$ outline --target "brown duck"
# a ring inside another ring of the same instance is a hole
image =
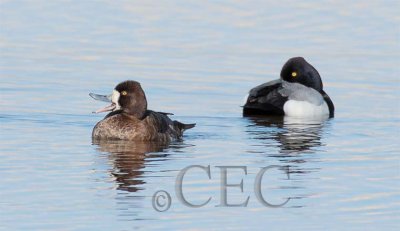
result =
[[[111,111],[105,118],[97,123],[92,132],[92,138],[96,140],[103,139],[133,140],[140,141],[155,141],[168,142],[174,140],[179,140],[182,136],[184,131],[188,129],[193,128],[196,124],[184,124],[177,121],[173,121],[168,117],[169,113],[158,112],[147,110],[147,102],[145,94],[139,82],[129,80],[121,83],[116,86],[112,94],[108,96],[90,93],[89,95],[96,100],[111,102],[111,105],[93,112],[96,113]]]

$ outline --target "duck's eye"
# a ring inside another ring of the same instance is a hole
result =
[[[121,93],[124,97],[125,95],[126,97],[127,93],[126,91],[122,91]]]
[[[297,72],[292,72],[291,75],[293,77],[297,77]]]

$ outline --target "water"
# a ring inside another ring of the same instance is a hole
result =
[[[398,1],[376,2],[321,1],[312,3],[260,1],[183,1],[2,1],[0,5],[0,61],[1,95],[0,123],[0,230],[127,230],[178,229],[215,230],[225,229],[284,230],[399,230],[399,181],[400,61]],[[175,113],[174,118],[188,123],[197,122],[197,128],[187,131],[183,141],[166,146],[156,144],[117,142],[91,144],[91,129],[103,116],[89,113],[105,104],[91,100],[88,92],[110,93],[117,82],[131,78],[142,83],[151,109]],[[324,81],[325,89],[334,101],[336,108],[336,118],[326,121],[295,121],[266,118],[242,118],[240,106],[247,91],[258,84],[277,78],[281,67],[286,60],[294,56],[303,56],[318,69]],[[238,204],[250,197],[247,207],[220,207],[220,166],[246,166],[247,174],[241,169],[228,169],[228,183],[237,184],[243,179],[243,194],[237,186],[228,188],[228,203]],[[184,178],[183,189],[185,197],[192,203],[199,204],[212,197],[211,201],[202,208],[191,208],[178,201],[175,191],[175,180],[180,170],[192,165],[210,166],[210,179],[205,171],[198,168],[189,170]],[[258,201],[254,192],[254,181],[261,168],[273,165],[281,166],[267,171],[262,182],[263,195],[271,204],[279,204],[290,198],[288,203],[278,208],[265,207]],[[156,212],[152,206],[152,195],[159,190],[164,190],[171,194],[172,204],[167,212]]]

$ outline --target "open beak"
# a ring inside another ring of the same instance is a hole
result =
[[[108,95],[102,95],[91,93],[88,94],[94,99],[99,101],[108,102],[112,102],[112,94]]]
[[[92,113],[98,113],[110,111],[114,111],[117,107],[116,103],[113,102],[113,95],[116,93],[114,93],[110,95],[102,95],[91,93],[89,94],[93,99],[105,102],[111,102],[111,105],[105,107],[97,110]]]

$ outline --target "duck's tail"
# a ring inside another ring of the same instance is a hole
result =
[[[192,128],[195,127],[196,124],[195,123],[191,124],[185,124],[178,121],[172,121],[174,122],[174,126],[179,130],[182,135],[184,131]]]

